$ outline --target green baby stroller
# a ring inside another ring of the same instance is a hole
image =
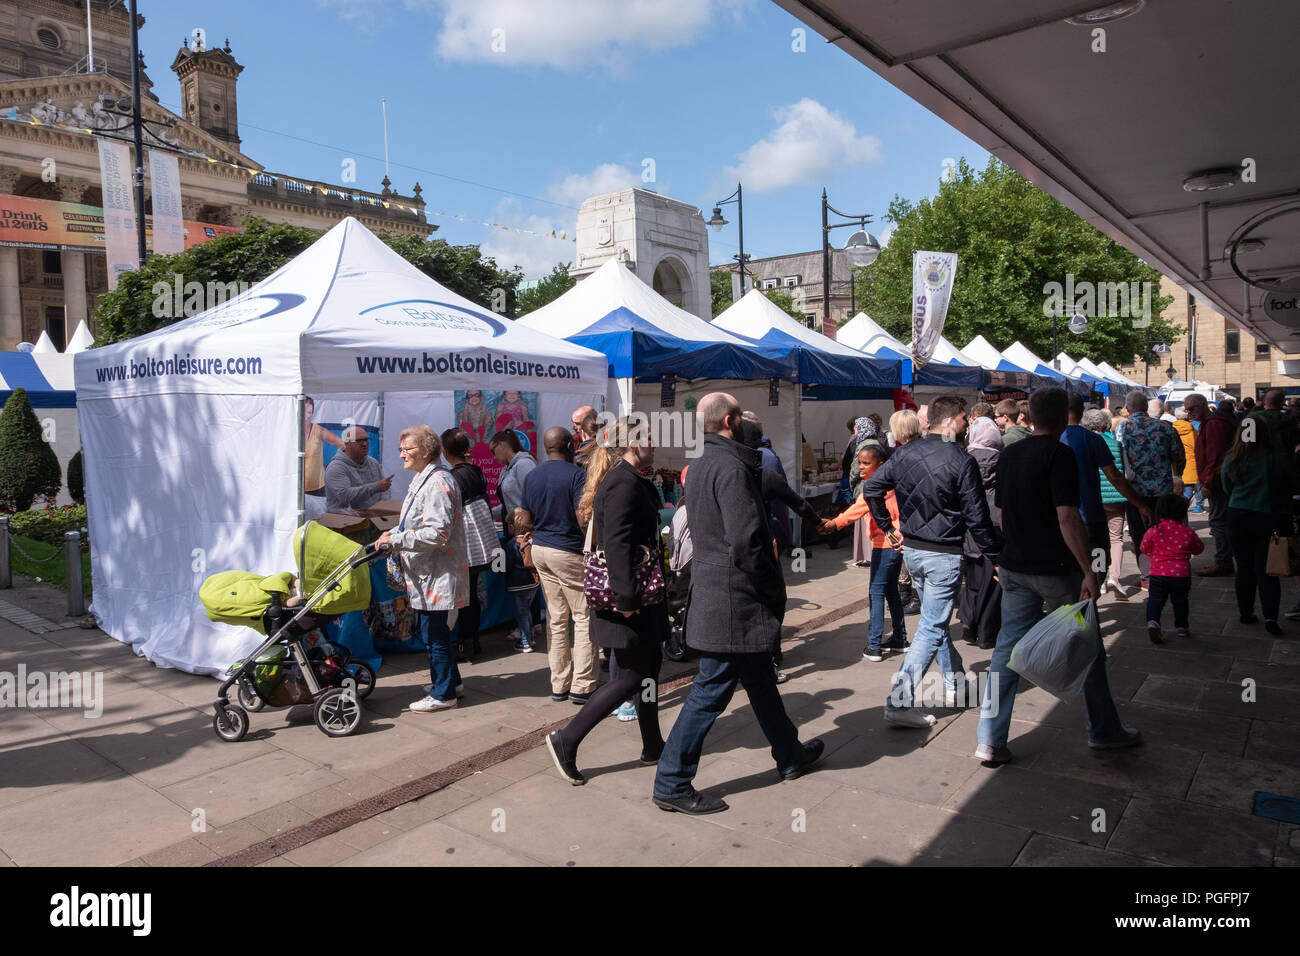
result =
[[[208,577],[198,592],[210,620],[247,626],[268,637],[252,654],[229,667],[215,703],[214,731],[222,741],[237,742],[249,731],[249,711],[311,703],[316,726],[328,736],[340,737],[352,734],[359,726],[362,714],[360,703],[375,687],[375,672],[366,664],[351,660],[347,651],[320,640],[313,645],[309,636],[324,623],[338,615],[370,606],[369,563],[385,555],[370,545],[359,547],[351,540],[312,521],[294,533],[293,550],[299,561],[300,580],[287,571],[265,577],[252,572],[228,571]],[[238,704],[229,702],[228,691],[237,684]]]

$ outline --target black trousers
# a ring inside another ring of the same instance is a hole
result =
[[[469,568],[469,604],[459,612],[457,623],[457,643],[468,652],[477,654],[480,650],[479,635],[481,608],[478,593],[478,581],[482,568]]]
[[[985,556],[974,558],[963,556],[963,582],[957,618],[965,625],[967,642],[993,646],[1001,627],[1001,586],[993,577],[998,571],[992,560]]]
[[[1267,554],[1270,539],[1275,529],[1275,522],[1270,514],[1229,507],[1227,511],[1228,535],[1235,561],[1235,589],[1239,612],[1243,616],[1253,614],[1256,590],[1259,594],[1262,616],[1265,621],[1278,621],[1281,593],[1280,579],[1266,574]]]
[[[1175,628],[1188,628],[1189,600],[1191,585],[1191,578],[1159,576],[1152,574],[1149,579],[1150,588],[1146,608],[1147,620],[1159,623],[1167,599],[1172,599]]]
[[[661,645],[658,640],[642,640],[632,647],[612,649],[611,654],[615,666],[611,666],[611,679],[597,688],[571,722],[561,732],[565,752],[576,753],[582,741],[598,723],[629,698],[634,701],[644,751],[658,755],[664,744],[658,721],[658,682],[662,660]]]

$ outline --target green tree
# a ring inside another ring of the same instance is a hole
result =
[[[556,265],[550,274],[531,287],[517,292],[516,299],[515,317],[519,317],[535,310],[557,299],[576,284],[576,279],[570,275],[571,263]]]
[[[1081,283],[1150,283],[1150,325],[1144,327],[1141,319],[1104,314],[1107,306],[1096,302],[1085,333],[1077,336],[1066,329],[1072,305],[1065,302],[1065,315],[1057,320],[1059,350],[1122,366],[1138,356],[1149,363],[1160,358],[1150,351],[1149,342],[1175,343],[1180,331],[1160,316],[1173,298],[1159,296],[1159,273],[998,160],[994,159],[978,174],[963,159],[952,180],[940,184],[937,196],[914,203],[896,196],[886,218],[897,227],[873,266],[858,271],[857,294],[859,305],[889,332],[905,342],[911,340],[912,254],[917,249],[955,252],[960,257],[943,335],[960,347],[979,333],[1001,350],[1018,340],[1049,362],[1053,354],[1053,317],[1044,314],[1050,282],[1064,286],[1071,273],[1077,290]]]
[[[715,318],[732,305],[732,285],[733,271],[727,267],[712,269],[710,275],[711,282],[712,316]]]
[[[139,269],[122,275],[115,290],[103,294],[95,314],[100,330],[97,346],[119,341],[158,329],[186,317],[177,311],[195,313],[176,301],[171,292],[160,294],[162,288],[173,289],[178,277],[183,291],[186,285],[195,281],[207,289],[209,283],[257,283],[292,259],[323,235],[320,231],[254,218],[245,219],[241,232],[216,238],[173,256],[151,256]],[[382,240],[427,275],[483,307],[512,315],[514,291],[523,273],[499,268],[491,257],[483,258],[477,246],[456,246],[440,239],[427,240],[414,234],[380,234]],[[207,300],[199,309],[216,304]]]
[[[13,390],[0,415],[0,508],[9,511],[27,511],[38,496],[52,503],[62,485],[62,471],[56,456],[49,443],[44,440],[41,425],[33,411],[25,390],[21,387]]]

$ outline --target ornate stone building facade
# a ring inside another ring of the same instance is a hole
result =
[[[106,96],[120,105],[131,96],[129,16],[124,4],[90,0],[95,61],[91,71],[85,0],[0,0],[0,206],[16,197],[98,206],[102,203],[97,138],[108,134],[130,141],[131,129],[117,130],[125,121],[104,108]],[[239,226],[248,215],[323,230],[352,215],[372,229],[430,235],[437,227],[428,224],[418,182],[409,196],[398,195],[385,177],[381,191],[371,192],[267,171],[242,151],[238,127],[237,82],[244,67],[236,61],[228,43],[213,49],[196,42],[181,48],[171,66],[180,81],[182,116],[160,106],[147,76],[141,75],[142,113],[148,123],[145,144],[178,151],[184,219],[222,226]],[[10,349],[47,331],[59,347],[83,319],[97,332],[91,315],[108,284],[105,255],[97,249],[23,242],[4,244],[0,238],[0,349]],[[151,183],[145,174],[146,216],[150,211]]]

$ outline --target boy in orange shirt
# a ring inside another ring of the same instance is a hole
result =
[[[869,593],[870,602],[868,643],[863,655],[866,660],[876,662],[882,661],[887,650],[905,651],[907,646],[903,606],[898,584],[902,563],[902,552],[895,549],[872,518],[865,499],[859,491],[859,496],[846,511],[834,518],[824,520],[820,531],[826,535],[851,526],[860,518],[865,518],[872,549],[870,566]],[[866,481],[884,461],[884,451],[876,441],[869,441],[858,452],[857,460],[863,489]],[[896,529],[901,526],[895,494],[891,490],[885,497],[886,506]],[[883,646],[884,606],[887,601],[893,625],[891,639]],[[900,537],[895,531],[893,536],[896,541]]]

